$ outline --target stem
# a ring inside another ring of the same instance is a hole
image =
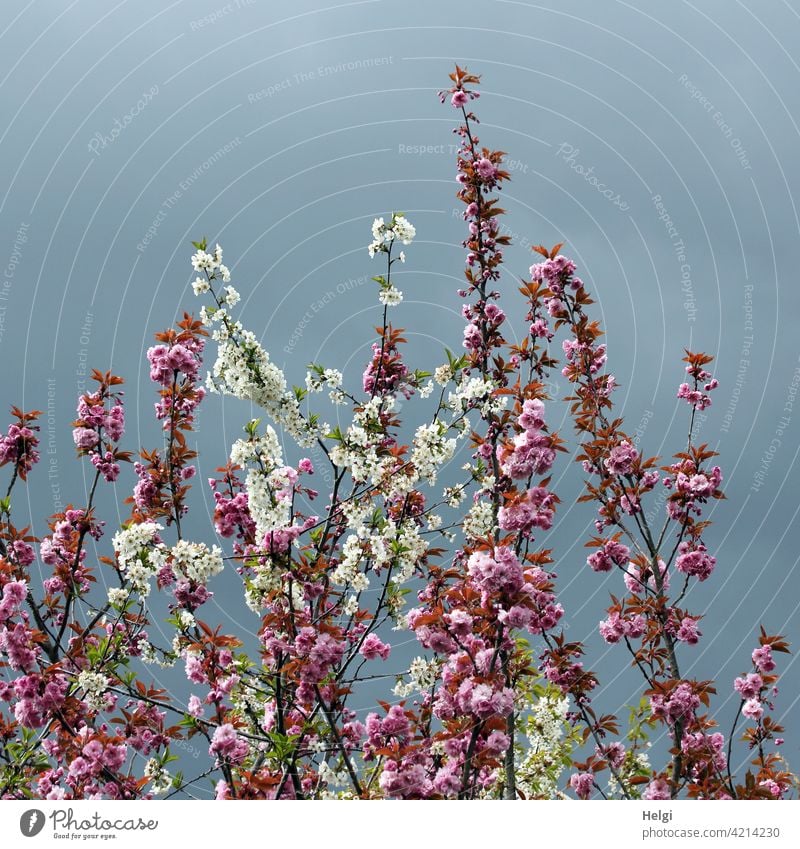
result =
[[[178,371],[174,369],[171,389],[170,408],[170,426],[166,458],[169,478],[169,486],[174,513],[174,517],[178,539],[182,539],[180,519],[180,508],[178,503],[177,492],[175,484],[172,453],[173,449],[175,434],[175,405]]]
[[[87,518],[92,510],[94,497],[101,474],[99,468],[95,474],[94,480],[90,491],[87,508],[84,514],[84,519],[87,523],[85,527],[80,532],[76,548],[75,559],[71,570],[73,574],[80,563],[80,556],[82,549],[84,539],[89,529],[90,520]],[[68,591],[64,609],[63,618],[55,643],[54,651],[63,650],[61,644],[63,638],[69,623],[69,615],[75,592],[75,585],[73,580]]]
[[[734,798],[737,798],[733,782],[733,777],[731,771],[731,764],[733,739],[738,721],[742,713],[742,709],[744,705],[744,699],[741,699],[729,736],[727,748],[727,774],[729,790]]]
[[[315,684],[315,692],[332,733],[338,749],[341,753],[354,789],[358,796],[363,796],[363,790],[350,758],[347,752],[338,729],[335,718],[326,704],[323,698],[318,684]]]
[[[504,759],[505,778],[504,797],[507,800],[516,800],[516,794],[515,755],[515,727],[516,717],[515,712],[513,709],[507,718],[507,732],[510,742],[505,754]]]
[[[388,304],[384,304],[383,315],[381,341],[378,363],[371,394],[371,398],[374,398],[378,391],[378,385],[383,364],[383,356],[385,348],[385,343],[387,326],[388,308]],[[392,263],[391,254],[393,242],[390,242],[387,252],[387,280],[386,278],[387,288],[390,284],[391,268]]]

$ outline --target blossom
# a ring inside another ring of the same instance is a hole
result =
[[[644,799],[652,801],[661,800],[669,800],[671,796],[670,788],[668,782],[663,777],[659,777],[649,782],[643,794]]]
[[[742,715],[750,719],[759,720],[763,716],[764,710],[763,706],[759,699],[755,698],[750,698],[745,701],[742,707]]]
[[[391,649],[390,645],[382,642],[376,634],[373,633],[368,635],[362,644],[359,650],[360,654],[367,660],[372,660],[378,658],[384,660],[388,659]]]
[[[681,621],[679,628],[676,633],[676,638],[681,641],[694,646],[698,641],[700,636],[702,635],[697,626],[698,618],[690,617],[684,617]]]
[[[693,544],[688,541],[682,541],[679,547],[680,553],[675,562],[676,569],[685,574],[697,577],[701,582],[706,580],[712,572],[716,563],[716,558],[708,554],[705,546],[700,543]]]
[[[594,783],[594,773],[586,772],[581,773],[576,773],[570,776],[569,783],[572,788],[580,799],[588,799],[592,791]]]
[[[552,289],[554,284],[558,285],[565,279],[570,277],[575,270],[575,265],[573,261],[560,254],[542,263],[532,265],[529,270],[531,279],[536,280],[545,281]]]
[[[533,487],[517,498],[509,500],[498,512],[498,524],[504,530],[517,530],[528,534],[535,527],[547,530],[552,526],[555,508],[556,496],[543,487]]]
[[[39,441],[35,433],[37,426],[30,426],[24,423],[36,417],[29,413],[27,419],[24,414],[18,414],[20,424],[10,424],[5,435],[0,436],[0,466],[13,462],[17,467],[23,480],[27,474],[39,460],[40,455],[37,449]]]
[[[386,306],[395,306],[401,303],[403,299],[403,293],[394,286],[391,285],[381,289],[379,296],[380,303]]]
[[[771,645],[765,644],[756,649],[752,653],[752,660],[759,672],[767,674],[771,672],[775,669],[776,665],[773,659]]]
[[[92,453],[91,458],[92,463],[102,475],[107,482],[112,482],[116,480],[119,475],[120,467],[116,461],[113,453],[107,450],[103,456],[96,452]]]
[[[99,436],[95,430],[83,427],[78,427],[73,430],[73,439],[78,450],[87,450],[92,448],[98,444],[99,440]]]
[[[248,751],[248,745],[246,741],[238,736],[235,727],[228,722],[217,727],[214,732],[209,749],[211,755],[234,764],[241,763]]]
[[[783,788],[777,782],[772,779],[765,779],[759,782],[759,786],[766,787],[774,798],[781,798],[783,795]]]
[[[615,565],[622,566],[628,562],[630,554],[629,548],[615,539],[611,539],[604,541],[602,546],[593,553],[587,557],[587,563],[594,571],[603,572],[611,571]]]
[[[147,357],[151,365],[150,376],[153,381],[165,386],[170,386],[176,372],[183,372],[191,381],[197,376],[199,361],[194,352],[180,342],[169,347],[162,345],[154,346],[148,349]]]
[[[630,475],[633,470],[633,466],[639,455],[637,451],[633,445],[627,441],[623,441],[613,448],[608,458],[604,459],[604,464],[609,473],[613,475]]]
[[[762,677],[756,673],[750,673],[743,677],[739,677],[734,680],[734,689],[744,700],[755,698],[760,692],[764,684]]]
[[[490,183],[493,182],[497,174],[497,167],[490,159],[483,157],[475,162],[474,168],[476,172],[484,182]]]
[[[389,252],[392,244],[396,239],[406,245],[410,245],[416,234],[415,228],[401,213],[394,213],[388,225],[382,217],[375,219],[372,226],[373,242],[367,247],[371,258],[381,252]]]
[[[104,696],[110,682],[108,677],[104,674],[85,670],[78,675],[77,682],[78,686],[84,690],[85,695],[85,699],[88,705],[96,710],[102,710],[106,705],[106,700]]]
[[[170,563],[174,573],[200,584],[205,584],[212,577],[222,571],[223,567],[221,548],[214,546],[210,549],[203,543],[193,543],[180,539],[170,551],[171,558]]]
[[[682,682],[667,695],[655,694],[650,697],[650,704],[652,712],[655,717],[665,719],[668,723],[673,723],[677,720],[685,720],[692,716],[694,712],[700,704],[700,699],[694,692],[691,685],[686,682]]]
[[[23,581],[10,581],[2,587],[2,596],[0,599],[0,622],[10,618],[15,614],[19,607],[25,599],[27,594],[27,584]]]
[[[523,582],[522,567],[512,549],[506,546],[494,548],[493,552],[481,551],[474,552],[469,558],[467,565],[470,576],[480,588],[489,592],[505,591],[512,592],[520,589]]]

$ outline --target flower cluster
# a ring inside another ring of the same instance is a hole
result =
[[[130,460],[130,453],[119,451],[117,444],[124,434],[124,409],[122,399],[122,392],[115,392],[112,388],[123,383],[123,379],[110,373],[104,374],[94,370],[92,377],[100,385],[94,393],[85,393],[79,397],[77,408],[78,417],[73,424],[73,440],[79,455],[89,457],[92,464],[108,483],[116,481],[120,471],[119,460]]]
[[[10,463],[14,465],[14,475],[25,481],[28,474],[41,457],[38,450],[39,440],[36,434],[40,428],[35,423],[41,413],[37,411],[25,412],[12,405],[11,412],[16,421],[8,426],[6,433],[0,437],[0,467]]]

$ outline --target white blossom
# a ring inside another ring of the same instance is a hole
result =
[[[376,253],[387,252],[391,244],[396,240],[401,242],[405,245],[410,245],[416,234],[415,228],[402,214],[395,214],[387,225],[382,217],[374,219],[372,229],[373,241],[368,247],[369,257],[374,257]],[[401,251],[400,261],[405,262],[405,254]]]
[[[84,698],[87,704],[92,708],[96,710],[103,710],[106,706],[106,701],[105,694],[110,682],[109,678],[102,674],[85,670],[79,673],[77,680],[77,684],[84,692]]]
[[[464,534],[467,539],[475,539],[485,537],[492,531],[494,524],[494,514],[492,502],[482,499],[475,502],[464,519],[463,526],[463,530]]]
[[[399,305],[403,299],[403,293],[393,285],[390,285],[386,288],[381,289],[379,296],[380,303],[386,306],[394,306]]]
[[[159,531],[163,530],[163,525],[150,521],[130,525],[127,529],[119,530],[112,539],[112,544],[116,553],[119,566],[134,589],[144,598],[150,591],[150,580],[166,562],[167,550],[158,537]]]
[[[216,545],[209,549],[205,543],[195,543],[180,539],[170,551],[172,558],[171,566],[177,576],[186,578],[200,584],[206,584],[210,578],[222,571],[223,567],[222,553],[220,548]]]
[[[129,591],[124,588],[117,588],[111,587],[108,591],[107,597],[110,604],[116,607],[123,607],[129,598]]]
[[[192,287],[195,295],[198,296],[205,293],[209,291],[210,285],[207,279],[201,277],[197,277],[192,283]]]
[[[223,299],[228,307],[234,307],[240,300],[240,294],[233,286],[226,286],[224,289],[225,294]]]
[[[150,758],[146,763],[144,767],[144,776],[150,780],[151,784],[151,792],[155,795],[160,795],[164,793],[171,787],[173,779],[166,769],[160,764],[156,758]]]
[[[342,549],[342,559],[331,575],[331,580],[337,585],[350,587],[356,592],[361,592],[369,588],[369,578],[358,568],[363,558],[363,542],[357,535],[352,534],[346,539]]]
[[[434,379],[437,384],[444,387],[454,376],[452,368],[449,364],[444,364],[436,368],[434,372]]]
[[[446,438],[446,428],[440,421],[431,424],[421,425],[417,428],[413,441],[413,448],[410,459],[418,475],[427,480],[431,485],[435,483],[439,467],[450,461],[455,453],[456,445],[456,439]]]

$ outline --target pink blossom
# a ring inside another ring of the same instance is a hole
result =
[[[650,706],[654,717],[665,719],[668,723],[673,723],[677,720],[686,720],[692,716],[694,712],[700,705],[700,699],[693,691],[689,683],[683,682],[673,689],[669,695],[654,694],[650,698]]]
[[[758,720],[763,716],[764,710],[762,703],[756,698],[751,698],[746,701],[742,707],[742,715],[750,719]]]
[[[433,786],[423,766],[404,759],[400,764],[392,760],[387,762],[379,778],[379,785],[389,797],[403,799],[425,798],[432,792]]]
[[[587,563],[594,571],[603,572],[607,572],[612,570],[614,565],[622,566],[629,561],[630,551],[628,547],[614,539],[609,539],[604,542],[602,546],[593,553],[587,557]]]
[[[470,634],[473,622],[473,617],[464,610],[457,609],[445,614],[444,618],[450,630],[454,635],[462,638]]]
[[[463,336],[463,347],[469,350],[476,350],[480,348],[482,343],[481,329],[474,324],[470,323],[464,327]]]
[[[482,551],[474,552],[470,557],[467,565],[470,576],[481,589],[490,592],[504,591],[513,592],[521,588],[523,581],[522,567],[513,550],[506,546],[501,546],[494,549],[493,553]]]
[[[680,626],[676,634],[676,638],[682,642],[692,645],[696,645],[699,639],[702,635],[697,626],[698,619],[691,617],[684,617],[681,621]]]
[[[744,699],[754,699],[761,691],[761,689],[764,685],[764,679],[756,672],[750,672],[742,678],[737,678],[733,683],[733,689]]]
[[[644,569],[632,563],[630,563],[624,574],[624,580],[627,590],[633,594],[642,594],[645,584],[652,590],[656,590],[657,586],[651,564]],[[658,559],[658,566],[662,583],[662,588],[665,593],[670,588],[670,575],[666,564],[662,559]],[[647,577],[646,582],[643,576],[643,571],[647,572]]]
[[[6,653],[9,666],[14,670],[28,672],[33,671],[39,650],[30,641],[31,633],[21,622],[11,628],[0,627],[0,649]]]
[[[716,559],[707,553],[706,547],[699,542],[692,547],[692,543],[685,541],[678,546],[681,553],[677,558],[675,564],[677,570],[685,574],[697,577],[701,582],[706,580],[712,572],[716,563]]]
[[[31,545],[21,540],[15,540],[9,547],[13,553],[13,557],[19,565],[24,567],[32,564],[35,559],[35,551]]]
[[[508,503],[498,511],[498,522],[500,527],[505,530],[517,530],[527,534],[536,527],[546,530],[551,527],[554,515],[555,496],[543,487],[535,487],[528,490],[521,499]]]
[[[513,449],[498,447],[498,456],[501,461],[501,469],[503,473],[513,478],[528,478],[531,474],[544,475],[551,467],[555,459],[555,454],[550,437],[532,430],[527,430],[515,437],[513,443]]]
[[[492,182],[495,178],[497,174],[497,167],[489,159],[484,157],[475,162],[475,170],[480,177],[485,182]]]
[[[103,457],[98,453],[92,453],[91,458],[91,462],[98,470],[107,482],[114,482],[117,478],[120,472],[120,466],[116,462],[112,452],[107,451]]]
[[[496,754],[500,754],[506,751],[510,745],[510,739],[508,735],[498,730],[495,730],[490,733],[485,742],[485,748],[490,751]]]
[[[549,326],[544,318],[537,318],[530,326],[529,331],[532,336],[551,340],[554,335]]]
[[[209,749],[210,754],[220,759],[235,763],[241,763],[248,751],[248,745],[246,741],[238,736],[235,728],[228,722],[215,729]]]
[[[104,748],[101,742],[95,739],[87,743],[83,748],[83,754],[91,760],[100,760],[104,752]]]
[[[623,441],[613,448],[608,458],[604,459],[604,464],[609,473],[613,475],[630,475],[633,470],[633,466],[639,455],[637,451],[633,445],[627,441]]]
[[[117,402],[105,416],[103,422],[105,431],[107,435],[112,441],[116,442],[120,440],[124,433],[124,409],[121,403]]]
[[[526,399],[523,403],[522,412],[517,420],[520,427],[526,430],[539,430],[543,428],[545,423],[544,414],[544,403],[538,398]]]
[[[759,782],[759,785],[767,788],[773,797],[778,799],[782,797],[783,793],[783,790],[779,784],[772,779],[765,779]]]
[[[218,491],[214,493],[216,508],[214,515],[215,528],[222,537],[232,537],[240,528],[244,536],[254,536],[256,529],[255,523],[250,514],[247,493],[242,491],[231,497],[227,497]]]
[[[366,660],[372,660],[379,657],[383,660],[388,659],[391,649],[390,645],[382,642],[376,634],[370,633],[366,638],[362,644],[360,649],[360,653]]]
[[[497,614],[498,621],[503,622],[507,627],[519,629],[526,628],[531,622],[534,617],[534,611],[527,607],[520,605],[513,605],[507,610],[499,610]]]
[[[619,614],[615,612],[610,615],[607,619],[599,623],[599,631],[604,640],[610,644],[618,643],[625,633],[622,620]]]
[[[202,663],[198,655],[194,653],[187,653],[185,658],[186,672],[186,678],[194,683],[207,683],[207,678],[203,670]]]
[[[752,654],[752,659],[759,672],[767,674],[773,671],[777,667],[773,659],[771,645],[765,644],[754,650]]]
[[[669,800],[671,796],[669,785],[664,778],[656,778],[649,783],[643,794],[644,799],[652,801]]]
[[[478,684],[471,688],[469,698],[469,707],[471,711],[481,718],[487,718],[495,715],[504,716],[511,712],[513,705],[513,691],[506,688],[495,690],[487,684]],[[471,681],[464,683],[471,685]]]
[[[2,599],[0,599],[0,622],[8,619],[15,614],[27,595],[27,584],[23,581],[11,581],[2,586]]]
[[[204,712],[203,702],[195,695],[193,693],[189,698],[187,706],[187,711],[192,717],[198,718],[202,716]]]
[[[542,263],[532,265],[529,270],[530,275],[533,280],[539,280],[544,281],[550,288],[554,284],[560,284],[562,280],[568,279],[571,274],[575,271],[575,265],[573,261],[562,255],[559,255],[552,259],[548,259]]]
[[[199,364],[198,360],[192,352],[185,346],[179,343],[169,348],[163,345],[151,347],[147,352],[147,357],[151,365],[150,376],[153,381],[167,387],[171,386],[175,372],[182,372],[192,381],[197,375]]]
[[[73,440],[76,446],[80,450],[88,450],[96,446],[99,441],[99,437],[96,431],[92,429],[84,427],[76,427],[73,431]]]
[[[12,424],[8,427],[6,435],[0,437],[0,465],[13,462],[26,475],[38,461],[40,456],[37,448],[39,441],[33,429],[29,427]]]
[[[571,787],[579,798],[584,799],[588,799],[591,795],[594,784],[594,773],[586,772],[581,773],[575,773],[570,776],[569,783]]]

